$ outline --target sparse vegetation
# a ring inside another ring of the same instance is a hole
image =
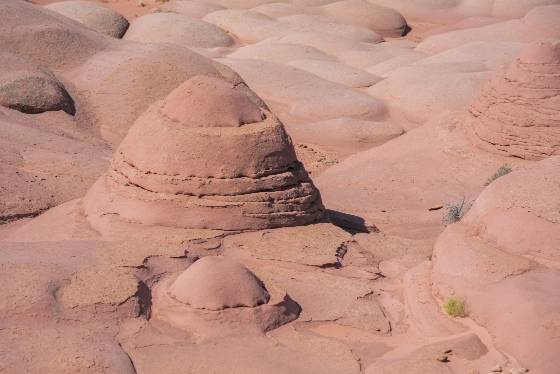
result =
[[[490,178],[488,178],[485,184],[485,186],[487,186],[497,179],[512,172],[512,168],[507,164],[503,164]]]
[[[443,306],[444,309],[449,316],[457,318],[461,318],[466,316],[466,312],[465,305],[464,301],[459,300],[454,298],[449,298]]]
[[[472,202],[468,202],[463,197],[461,200],[447,205],[447,213],[443,220],[444,225],[447,225],[458,222],[461,220],[468,211],[472,205]]]

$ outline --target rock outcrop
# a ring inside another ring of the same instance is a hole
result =
[[[14,0],[5,0],[0,3],[0,51],[7,53],[11,53],[37,64],[53,70],[70,69],[79,65],[97,53],[112,45],[116,40],[87,28],[60,14],[24,1]]]
[[[319,193],[296,157],[291,140],[278,119],[241,88],[224,81],[206,76],[196,76],[182,84],[163,100],[155,103],[135,122],[114,156],[109,172],[94,185],[84,199],[86,214],[94,227],[108,214],[117,214],[123,219],[145,224],[190,228],[240,230],[302,225],[315,222],[322,217],[323,209]]]
[[[270,295],[260,280],[246,268],[234,261],[221,257],[212,257],[208,256],[197,261],[181,274],[177,278],[169,287],[168,294],[176,300],[197,309],[216,310],[239,307],[256,307],[269,301]]]
[[[448,226],[436,242],[434,247],[432,279],[437,293],[443,298],[452,297],[464,300],[470,317],[485,327],[493,337],[497,347],[512,354],[524,366],[529,366],[532,372],[546,373],[555,371],[560,362],[556,348],[560,343],[558,332],[560,300],[560,255],[558,249],[560,245],[560,181],[558,171],[560,167],[560,157],[556,156],[540,161],[528,170],[515,171],[495,181],[481,193],[468,213],[460,223]]]
[[[522,53],[520,58],[504,69],[489,83],[480,96],[471,107],[468,121],[480,147],[491,152],[531,160],[537,160],[560,154],[560,43],[541,42],[529,45]]]
[[[123,39],[147,43],[167,43],[189,48],[204,48],[227,47],[233,45],[234,41],[232,37],[215,25],[187,15],[172,13],[153,13],[135,19],[126,33]]]
[[[0,66],[3,68],[0,71],[0,105],[17,110],[24,113],[33,114],[41,113],[47,111],[55,111],[62,110],[72,115],[75,114],[75,109],[74,102],[64,87],[51,72],[23,60],[13,55],[7,54],[0,54]]]
[[[242,265],[225,257],[208,256],[197,261],[174,279],[165,279],[155,287],[152,314],[153,319],[160,321],[179,329],[185,330],[200,338],[204,338],[242,334],[259,334],[276,328],[297,318],[300,310],[297,304],[284,292],[273,288],[269,294],[264,284],[249,270]]]
[[[155,11],[165,13],[175,13],[185,15],[196,18],[202,18],[208,14],[216,11],[226,9],[219,5],[213,3],[197,0],[171,0],[171,1],[162,3]]]
[[[72,0],[70,1],[63,1],[50,4],[45,6],[46,8],[61,14],[82,24],[96,31],[109,36],[117,38],[121,38],[129,27],[129,22],[125,17],[113,10],[94,2],[81,0]]]
[[[326,5],[321,8],[322,13],[331,17],[335,20],[339,22],[362,26],[370,29],[385,37],[399,37],[405,34],[408,28],[406,20],[400,13],[393,9],[377,5],[364,0],[343,0]]]

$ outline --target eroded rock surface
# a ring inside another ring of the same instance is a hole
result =
[[[47,111],[55,111],[62,110],[71,115],[75,114],[75,107],[74,102],[61,82],[55,77],[53,73],[45,69],[25,61],[10,54],[2,54],[0,57],[0,64],[3,68],[0,72],[0,105],[17,110],[24,113],[33,114],[41,113]]]
[[[535,371],[546,372],[553,370],[558,360],[554,347],[558,345],[559,339],[554,327],[560,320],[557,312],[560,298],[557,288],[545,286],[558,284],[560,278],[557,248],[560,243],[558,203],[560,158],[556,156],[539,162],[530,170],[514,172],[495,181],[481,194],[463,222],[448,227],[436,242],[433,278],[437,292],[443,297],[456,297],[464,300],[473,318],[486,326],[495,337],[497,345],[512,353],[526,366],[530,361]],[[514,336],[522,336],[529,344],[514,344]],[[532,355],[535,350],[540,352],[538,360]],[[507,314],[498,311],[509,310]],[[523,322],[513,324],[514,320]]]
[[[127,30],[129,26],[128,20],[120,14],[95,2],[79,0],[71,0],[50,4],[45,6],[46,8],[61,14],[83,24],[88,27],[98,32],[117,38],[121,38]]]
[[[470,110],[471,117],[469,122],[473,132],[480,140],[479,145],[484,149],[509,156],[532,160],[537,160],[560,154],[560,43],[538,42],[527,47],[516,61],[501,70],[485,88]]]

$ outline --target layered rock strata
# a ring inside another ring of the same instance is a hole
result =
[[[117,12],[96,2],[80,0],[73,0],[58,2],[46,5],[45,8],[61,14],[82,24],[89,28],[106,35],[117,38],[121,38],[127,30],[129,26],[128,20],[123,16]]]
[[[560,154],[560,43],[541,42],[529,45],[517,60],[502,70],[487,86],[471,108],[468,123],[474,134],[476,143],[482,148],[491,152],[531,160],[539,160],[554,155]]]
[[[206,76],[196,76],[182,84],[163,100],[154,104],[135,122],[114,156],[108,173],[95,184],[84,199],[86,214],[94,227],[108,214],[116,214],[125,220],[144,224],[190,228],[233,230],[257,229],[308,224],[318,221],[323,215],[323,208],[319,194],[301,163],[297,160],[292,143],[280,121],[270,112],[257,104],[253,98],[230,83]]]

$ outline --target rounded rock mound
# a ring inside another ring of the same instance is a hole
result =
[[[167,2],[163,2],[154,12],[171,13],[175,13],[201,19],[208,14],[212,13],[212,12],[225,9],[225,8],[219,5],[213,3],[197,0],[172,0]]]
[[[560,197],[560,156],[552,156],[510,173],[492,182],[477,198],[472,207],[460,222],[447,226],[434,245],[431,280],[434,286],[434,294],[444,298],[453,297],[464,301],[468,308],[469,317],[478,323],[484,322],[485,327],[492,336],[496,348],[511,353],[523,366],[531,368],[531,372],[547,373],[554,372],[560,363],[557,347],[560,343],[560,336],[550,326],[560,324],[560,291],[557,286],[560,282]],[[522,336],[524,344],[518,344],[516,337]],[[511,312],[502,313],[503,309]]]
[[[169,287],[168,293],[172,298],[193,308],[212,310],[222,310],[227,308],[246,307],[254,307],[267,303],[270,297],[262,282],[251,272],[241,264],[223,257],[208,256],[197,261],[181,274]]]
[[[246,267],[235,261],[223,256],[207,256],[197,261],[176,277],[171,277],[161,280],[153,289],[152,319],[166,324],[178,329],[185,330],[199,338],[223,337],[233,335],[261,334],[276,328],[297,318],[301,309],[284,291],[278,288],[273,281],[270,285],[270,291],[266,289],[263,282]]]
[[[220,28],[212,24],[193,17],[181,14],[171,13],[152,13],[135,19],[131,24],[129,29],[123,39],[146,43],[166,43],[178,45],[189,48],[204,48],[227,47],[234,44],[233,38]]]
[[[113,10],[92,1],[76,0],[58,2],[46,5],[45,8],[49,9],[78,22],[100,33],[117,38],[121,38],[125,33],[129,26],[128,20],[123,16]]]
[[[0,73],[0,105],[17,110],[24,113],[33,114],[41,113],[47,111],[57,111],[62,110],[74,116],[75,112],[75,107],[72,99],[64,87],[51,72],[32,64],[22,60],[14,55],[6,54],[0,54],[0,65],[3,69]]]
[[[330,17],[339,22],[360,26],[370,29],[378,33],[384,37],[400,37],[407,33],[408,27],[406,20],[400,13],[393,9],[374,4],[365,0],[343,0],[327,4],[320,8],[323,14]]]
[[[91,224],[96,227],[110,211],[125,220],[144,224],[186,228],[236,230],[257,229],[308,224],[321,220],[324,210],[319,193],[296,156],[291,140],[278,119],[239,86],[206,76],[195,76],[171,92],[165,100],[154,103],[132,126],[113,158],[109,172],[94,185],[84,199],[85,209]]]
[[[522,52],[521,57],[498,73],[471,107],[467,121],[468,126],[474,135],[475,142],[482,148],[491,152],[531,160],[539,160],[554,155],[560,154],[560,43],[538,42],[530,45]]]

